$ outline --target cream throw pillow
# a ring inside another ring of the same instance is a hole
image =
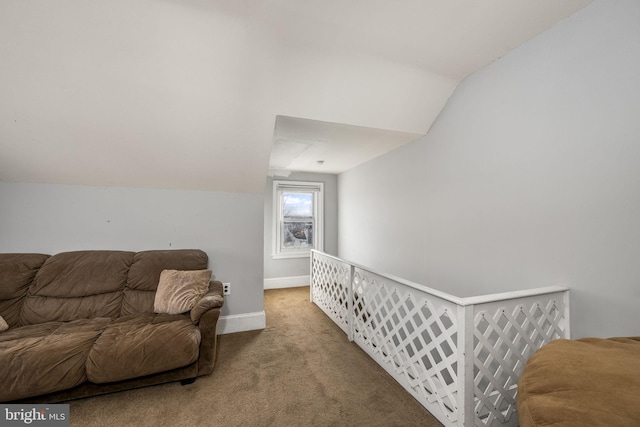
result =
[[[190,311],[201,298],[208,292],[210,279],[212,274],[212,270],[194,270],[190,271],[172,270],[162,270],[154,302],[154,311],[157,313],[176,314],[183,313]]]
[[[5,331],[9,329],[9,326],[2,316],[0,316],[0,332]]]

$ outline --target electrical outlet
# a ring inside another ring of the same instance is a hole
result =
[[[229,283],[223,283],[223,295],[229,295],[231,294],[230,287],[231,284]]]

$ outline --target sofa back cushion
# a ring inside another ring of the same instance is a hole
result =
[[[165,270],[203,270],[208,268],[208,258],[206,253],[200,250],[152,250],[142,252],[112,251],[81,251],[60,253],[52,256],[39,254],[0,254],[0,315],[6,320],[10,327],[54,321],[66,321],[85,318],[106,317],[114,318],[135,314],[154,312],[154,299],[161,272]]]
[[[154,250],[138,252],[134,255],[133,262],[129,271],[126,285],[124,289],[124,299],[122,305],[121,317],[133,314],[154,313],[154,302],[156,290],[158,286],[160,275],[163,270],[206,270],[208,265],[208,255],[201,250],[186,249],[184,250]]]
[[[28,289],[32,282],[38,270],[49,257],[49,255],[28,253],[20,254],[0,254],[0,316],[2,316],[11,328],[19,325],[20,312]]]
[[[56,254],[47,259],[39,270],[30,286],[22,307],[20,321],[23,325],[54,321],[66,321],[85,318],[104,317],[116,317],[120,315],[123,298],[123,291],[127,282],[127,276],[134,259],[134,253],[123,251],[79,251]]]

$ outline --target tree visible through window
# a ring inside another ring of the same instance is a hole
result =
[[[318,183],[283,181],[274,181],[274,199],[275,238],[274,257],[297,257],[308,256],[310,249],[322,249],[322,197],[323,183]]]

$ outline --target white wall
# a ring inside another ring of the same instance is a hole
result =
[[[209,255],[209,266],[213,269],[215,279],[232,283],[232,294],[226,297],[221,316],[263,312],[263,261],[262,257],[263,237],[263,196],[234,193],[116,188],[39,184],[0,183],[0,252],[36,252],[52,254],[75,250],[108,249],[138,251],[142,250],[195,248],[204,250]]]
[[[640,1],[596,2],[462,82],[425,138],[339,176],[339,256],[458,295],[466,296],[551,285],[566,285],[572,289],[572,337],[640,335],[637,314],[640,298]]]
[[[273,178],[269,177],[266,184],[264,200],[264,279],[271,279],[304,276],[309,276],[309,258],[294,258],[272,259],[273,247]],[[286,178],[280,177],[275,178],[278,180],[324,182],[324,234],[323,239],[324,251],[332,255],[337,255],[338,238],[337,175],[312,173],[294,172]]]

